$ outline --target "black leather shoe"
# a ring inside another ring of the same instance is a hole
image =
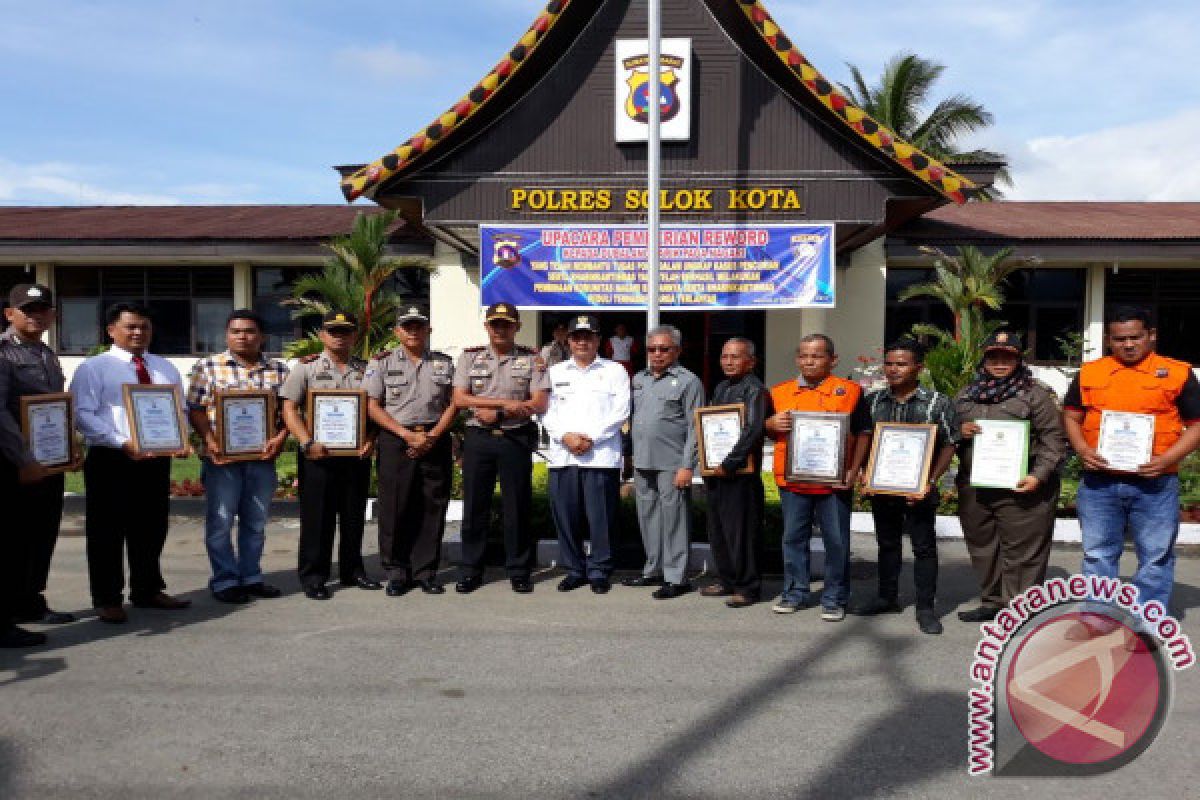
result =
[[[934,635],[940,634],[944,631],[942,624],[938,619],[933,609],[916,609],[916,619],[919,629],[924,633]]]
[[[660,586],[665,585],[662,576],[651,576],[639,575],[625,578],[621,580],[622,586],[633,587],[639,587]]]
[[[405,595],[409,590],[411,585],[407,581],[399,580],[389,580],[386,585],[385,594],[390,597],[399,597]]]
[[[18,617],[14,620],[17,623],[32,623],[54,625],[65,624],[76,621],[76,617],[69,613],[55,611],[47,608],[43,611],[29,614]]]
[[[664,583],[659,589],[652,593],[652,597],[656,599],[672,599],[683,595],[691,591],[692,587],[690,584],[685,582],[680,584]]]
[[[987,622],[995,619],[1001,609],[997,607],[982,606],[967,611],[957,612],[958,619],[964,622]]]
[[[481,576],[471,576],[460,579],[455,586],[455,592],[462,594],[468,594],[480,588],[483,584],[483,580]]]
[[[416,584],[424,594],[439,595],[445,593],[445,589],[440,582],[435,579],[419,579]]]
[[[598,578],[589,581],[592,592],[596,594],[605,594],[609,592],[611,588],[611,584],[609,580],[604,578]]]
[[[569,592],[582,587],[588,584],[587,580],[580,576],[574,576],[568,575],[562,579],[556,588],[560,592]]]
[[[848,613],[857,616],[873,616],[886,613],[899,613],[902,609],[896,600],[877,597],[870,601],[850,608]]]
[[[315,600],[327,600],[331,598],[331,594],[326,585],[321,584],[304,587],[304,593],[307,598]]]
[[[511,588],[514,592],[523,594],[532,593],[534,589],[530,579],[526,577],[516,577],[510,579]]]
[[[262,598],[279,598],[283,592],[278,588],[262,582],[257,582],[242,587],[245,593],[252,596]]]
[[[367,590],[379,590],[383,588],[382,584],[364,575],[359,575],[348,581],[341,581],[343,586],[354,586],[360,589]]]
[[[214,598],[221,602],[233,604],[243,604],[249,602],[250,598],[246,591],[241,587],[228,587],[228,588],[213,592]]]
[[[48,637],[43,633],[27,631],[15,625],[12,625],[0,633],[0,648],[21,648],[38,646],[46,643]]]

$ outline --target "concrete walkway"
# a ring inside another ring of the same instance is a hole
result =
[[[967,668],[979,632],[950,613],[973,599],[974,581],[960,543],[944,541],[941,602],[948,632],[939,638],[918,634],[911,615],[823,624],[815,611],[780,617],[763,605],[737,612],[694,594],[670,602],[652,601],[647,590],[617,587],[608,596],[554,592],[557,574],[543,574],[533,596],[516,596],[499,580],[472,595],[386,597],[380,592],[341,590],[327,603],[305,600],[294,579],[296,522],[283,520],[271,527],[265,561],[271,580],[288,593],[235,609],[212,601],[204,587],[208,568],[197,523],[175,524],[164,560],[169,589],[195,601],[186,613],[132,610],[128,626],[106,626],[91,618],[50,631],[50,645],[29,651],[0,651],[0,797],[7,798],[485,798],[775,798],[1011,796],[1078,798],[1084,792],[1111,791],[1142,797],[1192,796],[1200,780],[1200,678],[1196,669],[1177,675],[1175,704],[1164,733],[1146,754],[1120,772],[1090,780],[967,778],[965,767]],[[89,614],[82,538],[67,537],[60,546],[49,596],[56,608]],[[1200,604],[1200,560],[1181,560],[1176,601],[1187,610]],[[869,592],[873,543],[855,536],[857,591]],[[1055,551],[1055,571],[1075,571],[1078,552]]]

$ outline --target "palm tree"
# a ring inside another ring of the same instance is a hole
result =
[[[349,311],[358,314],[360,335],[354,353],[365,360],[392,341],[395,316],[402,298],[386,284],[399,269],[421,269],[433,272],[430,260],[422,256],[390,256],[386,253],[390,231],[399,216],[394,210],[376,214],[359,213],[349,234],[333,238],[325,247],[331,252],[321,271],[302,275],[292,287],[292,297],[282,302],[294,308],[292,318],[321,317],[333,310]],[[316,333],[287,344],[284,352],[289,358],[320,352],[322,347]]]
[[[1001,153],[982,149],[962,150],[956,145],[959,138],[992,126],[994,116],[980,104],[966,95],[956,94],[939,101],[926,116],[922,111],[928,105],[933,87],[945,69],[943,65],[903,51],[888,60],[877,87],[869,87],[857,66],[848,63],[854,86],[841,85],[842,90],[861,108],[878,122],[931,157],[950,164],[1003,161],[1007,158]],[[997,180],[1005,185],[1011,185],[1011,176],[1006,167],[997,172]],[[982,196],[993,200],[997,193],[989,188]]]

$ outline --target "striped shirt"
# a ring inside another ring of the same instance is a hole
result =
[[[867,394],[852,416],[851,426],[855,434],[872,433],[876,422],[893,422],[937,425],[937,447],[955,444],[960,437],[951,400],[937,391],[920,386],[909,398],[902,402],[896,399],[888,388],[878,389]]]

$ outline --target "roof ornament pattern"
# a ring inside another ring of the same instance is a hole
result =
[[[347,201],[352,202],[362,196],[372,197],[379,186],[406,168],[416,159],[430,150],[449,133],[455,129],[487,103],[495,94],[524,64],[573,0],[550,0],[523,36],[497,65],[473,88],[448,110],[393,151],[342,180],[341,189]]]
[[[977,185],[903,140],[869,116],[821,74],[791,42],[759,0],[736,0],[739,6],[776,55],[800,80],[803,85],[812,95],[841,119],[852,130],[874,147],[890,157],[923,182],[957,204],[962,204],[981,191]]]

